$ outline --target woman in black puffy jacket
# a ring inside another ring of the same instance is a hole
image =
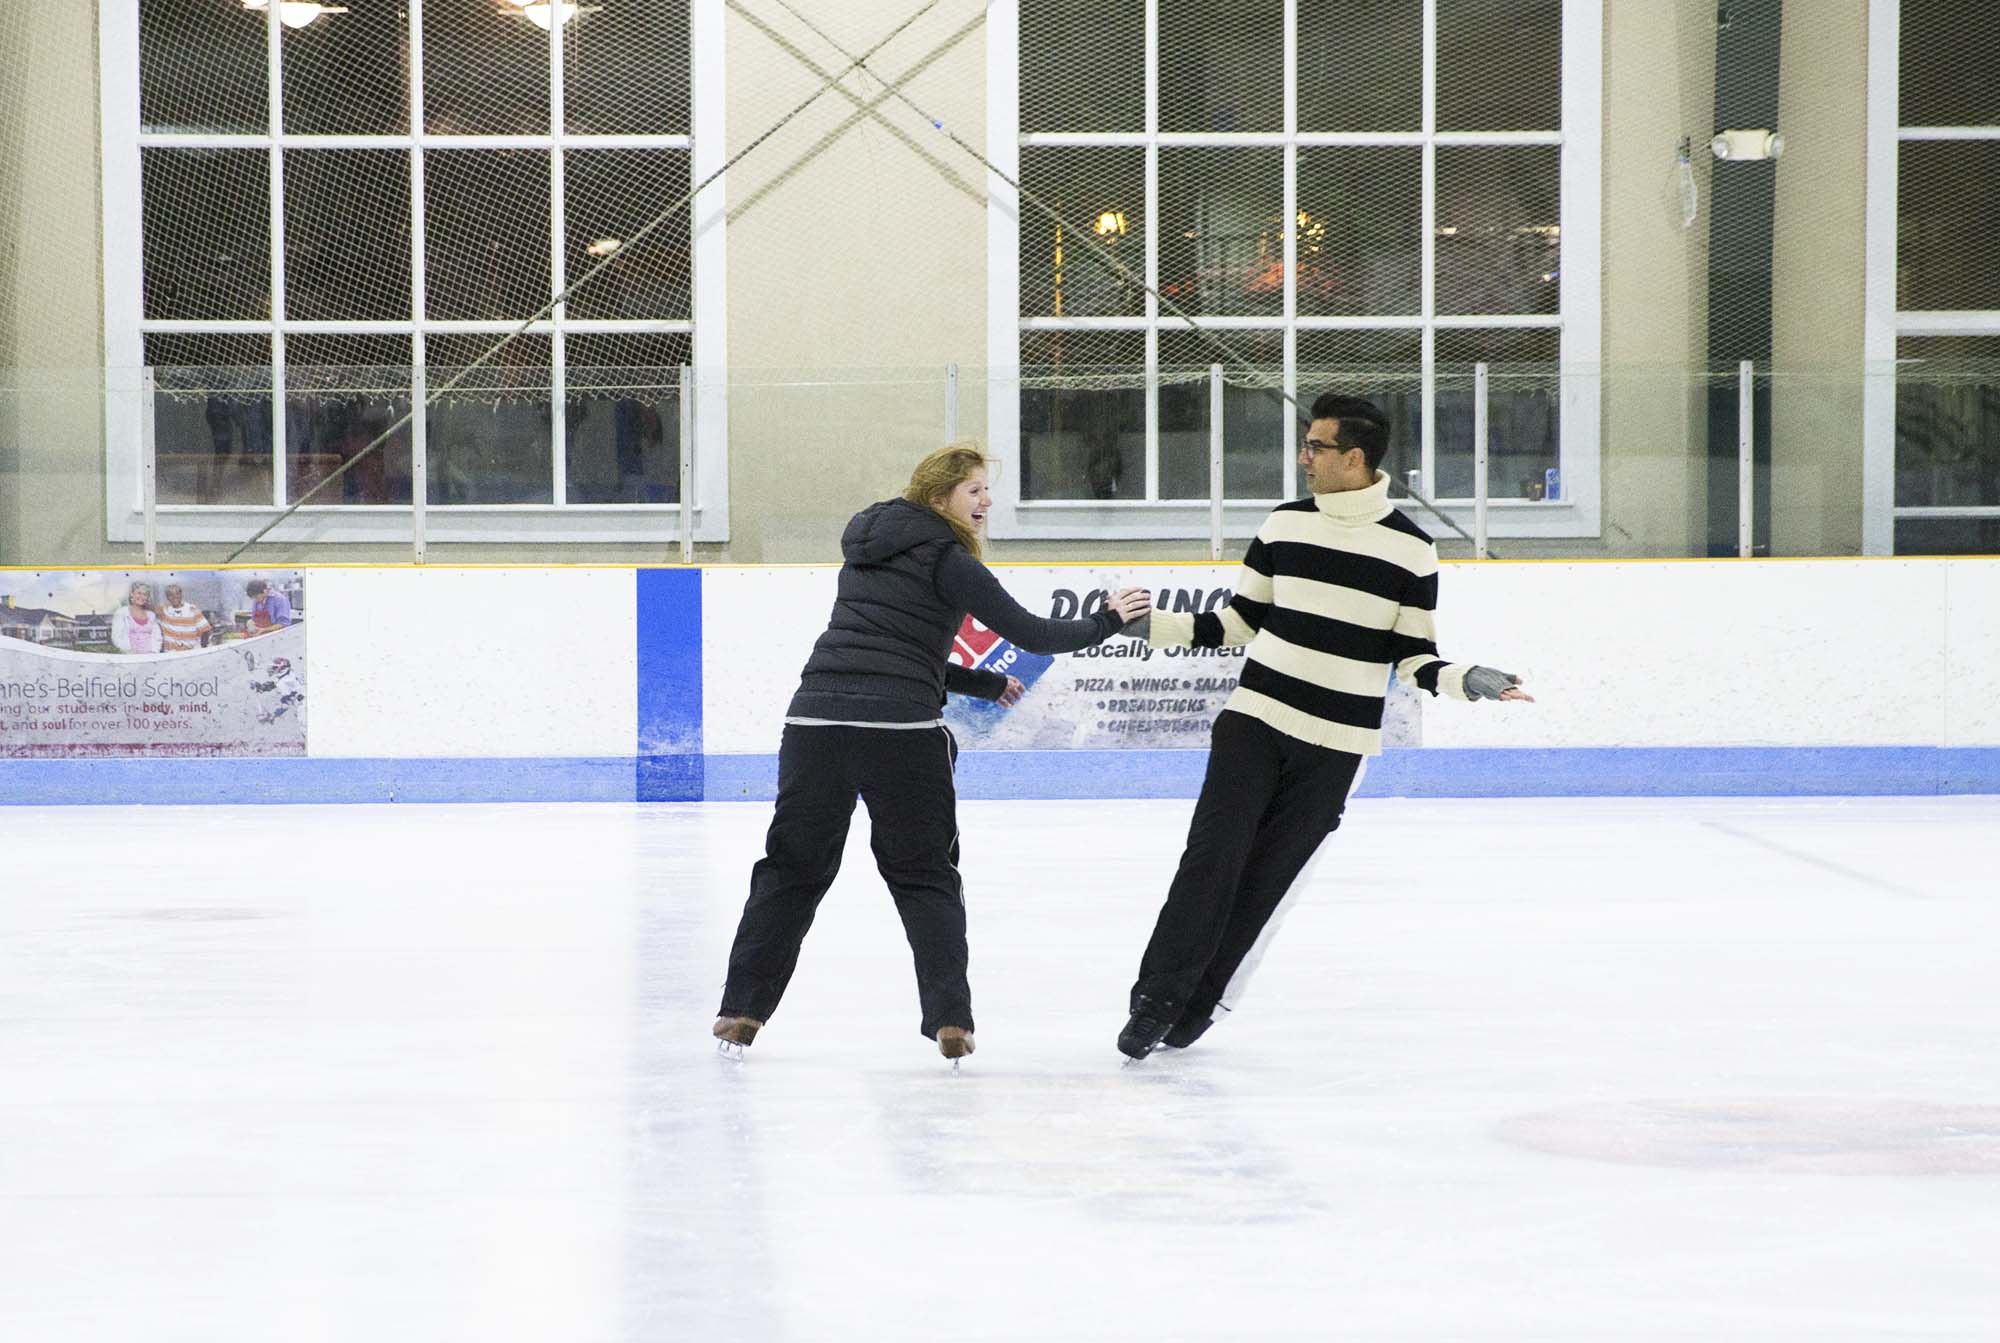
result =
[[[953,1060],[974,1050],[953,779],[956,746],[941,716],[947,691],[1012,704],[1022,691],[1014,677],[952,665],[947,658],[966,613],[1029,652],[1055,654],[1093,646],[1150,609],[1144,590],[1122,589],[1090,618],[1043,620],[1016,604],[981,561],[980,529],[990,506],[986,459],[976,444],[959,442],[920,461],[902,497],[871,505],[851,519],[842,537],[843,566],[832,616],[806,664],[784,722],[775,813],[734,942],[715,1035],[726,1046],[747,1046],[780,1003],[818,904],[837,873],[857,794],[868,807],[876,863],[896,902],[914,955],[923,1031]]]

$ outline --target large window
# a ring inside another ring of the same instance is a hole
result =
[[[990,231],[990,364],[1020,371],[1021,387],[995,386],[990,434],[1019,464],[1001,477],[998,535],[1189,535],[1206,525],[1210,472],[1210,365],[1225,365],[1222,481],[1232,532],[1248,531],[1273,501],[1297,493],[1296,421],[1272,388],[1306,399],[1330,389],[1376,396],[1396,420],[1391,472],[1469,513],[1473,482],[1472,364],[1491,365],[1490,480],[1496,534],[1587,535],[1596,532],[1597,381],[1559,376],[1559,366],[1590,370],[1598,358],[1599,0],[1101,0],[1012,0],[993,6],[988,140],[1023,192],[995,188]],[[1227,353],[1187,328],[1184,311],[1227,342]]]
[[[113,539],[133,539],[142,442],[153,445],[163,538],[240,537],[346,465],[345,475],[310,497],[311,539],[381,539],[408,534],[413,494],[420,489],[439,539],[661,540],[677,531],[683,452],[693,452],[698,536],[726,538],[724,398],[688,408],[700,429],[683,444],[682,366],[723,366],[720,185],[651,229],[720,159],[720,0],[411,0],[325,4],[262,0],[101,0],[108,364],[113,371],[108,498]],[[565,304],[549,301],[603,265]],[[533,318],[525,332],[490,359],[495,344]]]
[[[1870,386],[1867,453],[1871,464],[1865,523],[1869,551],[1909,554],[2000,553],[2000,78],[2000,29],[1979,0],[1874,0],[1871,18],[1869,334]]]

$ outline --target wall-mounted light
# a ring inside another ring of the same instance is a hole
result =
[[[609,257],[623,246],[622,240],[615,238],[600,238],[589,244],[586,248],[587,255],[597,258]]]
[[[1123,213],[1116,211],[1104,211],[1098,217],[1096,223],[1096,231],[1099,236],[1123,236],[1127,231],[1127,221]]]
[[[347,13],[348,9],[344,6],[319,3],[315,0],[279,0],[279,20],[284,27],[300,30],[326,15]],[[244,9],[255,12],[267,12],[270,0],[240,0]]]
[[[1781,157],[1785,147],[1783,136],[1779,133],[1763,129],[1748,130],[1726,130],[1717,133],[1710,142],[1711,151],[1715,158],[1726,161],[1775,160]]]

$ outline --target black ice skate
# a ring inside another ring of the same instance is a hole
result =
[[[1131,1014],[1117,1041],[1118,1049],[1133,1060],[1143,1060],[1158,1046],[1178,1019],[1180,1010],[1178,1005],[1166,1003],[1141,995],[1133,995]]]
[[[739,1016],[722,1016],[716,1021],[711,1031],[717,1040],[717,1051],[724,1056],[739,1059],[743,1057],[745,1048],[751,1044],[763,1024],[761,1020]]]
[[[1160,1042],[1169,1048],[1182,1049],[1190,1047],[1213,1025],[1212,1019],[1206,1014],[1187,1013],[1182,1015]]]

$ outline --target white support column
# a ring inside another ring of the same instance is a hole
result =
[[[156,392],[155,374],[150,366],[142,369],[139,388],[141,439],[141,502],[143,521],[144,562],[149,565],[157,562],[157,491],[155,422]]]
[[[986,173],[986,343],[985,430],[988,447],[1009,454],[1014,469],[1003,471],[995,482],[993,511],[989,517],[989,534],[999,539],[1018,534],[1022,448],[1020,426],[1021,388],[1018,373],[1021,364],[1020,271],[1020,204],[1016,192],[996,173]],[[1018,180],[1020,164],[1018,37],[1019,11],[1017,0],[993,0],[986,12],[986,151],[991,164]]]
[[[1488,559],[1489,489],[1489,371],[1487,363],[1479,362],[1474,367],[1474,418],[1473,425],[1474,447],[1474,547],[1476,560]]]
[[[1738,450],[1739,521],[1738,536],[1738,557],[1748,558],[1754,555],[1754,364],[1745,359],[1739,363]]]
[[[142,171],[137,0],[100,0],[97,17],[99,118],[102,162],[101,254],[105,382],[105,431],[115,469],[107,469],[104,477],[106,520],[112,530],[130,521],[137,497],[124,491],[138,485],[119,447],[139,444],[153,408],[136,400],[137,371],[147,364],[143,334],[142,219]]]
[[[549,30],[550,92],[550,127],[552,142],[550,149],[550,262],[551,294],[560,294],[567,288],[566,249],[564,42],[564,20],[559,6],[552,6]],[[550,397],[552,468],[552,502],[559,507],[567,504],[567,355],[565,334],[566,304],[557,304],[551,315],[555,326],[550,338]]]
[[[1210,546],[1211,560],[1220,561],[1223,553],[1224,433],[1225,388],[1222,364],[1216,363],[1210,366],[1209,451]]]
[[[282,38],[281,5],[269,4],[265,12],[267,73],[267,114],[269,139],[269,249],[271,276],[272,366],[271,443],[272,484],[271,503],[281,509],[287,502],[286,388],[288,360],[284,325],[287,314],[285,267],[284,151],[280,143],[283,132]]]
[[[1295,408],[1298,396],[1297,352],[1299,207],[1298,192],[1298,2],[1285,3],[1283,24],[1284,78],[1283,126],[1286,142],[1283,153],[1282,304],[1284,323],[1282,338],[1282,388],[1286,403],[1281,412],[1280,451],[1283,497],[1292,498],[1298,494],[1298,442],[1301,426]]]
[[[691,202],[691,249],[694,321],[692,366],[694,382],[710,389],[705,401],[691,412],[691,425],[700,440],[687,450],[705,474],[691,477],[702,500],[702,539],[717,543],[728,540],[730,370],[727,311],[729,288],[727,206],[730,186],[726,174],[718,177]],[[691,0],[692,110],[691,183],[704,181],[721,169],[727,155],[725,66],[725,8],[723,0]]]
[[[694,387],[693,370],[689,365],[682,365],[679,374],[679,405],[680,451],[679,490],[680,562],[687,565],[693,563],[695,522],[694,471],[695,445]]]
[[[417,138],[424,134],[423,85],[423,33],[420,6],[411,5],[408,12],[410,129],[413,139],[410,147],[411,269],[411,314],[413,326],[410,337],[411,379],[411,539],[413,564],[421,565],[427,562],[428,398],[427,356],[423,328],[427,305],[425,253],[426,204],[424,151]]]
[[[1436,475],[1437,374],[1435,364],[1436,272],[1435,240],[1436,236],[1436,57],[1437,23],[1436,0],[1423,0],[1421,50],[1421,205],[1420,306],[1423,323],[1420,341],[1422,411],[1417,478],[1427,485]]]
[[[958,398],[959,366],[954,362],[946,365],[945,396],[945,442],[950,443],[958,440]]]
[[[1862,551],[1870,556],[1895,553],[1895,361],[1897,353],[1897,297],[1900,0],[1870,0],[1868,45],[1865,191],[1862,508]]]
[[[428,469],[425,428],[426,413],[421,409],[421,401],[413,402],[411,487],[412,493],[412,561],[419,566],[427,562],[427,515]],[[413,398],[423,397],[427,379],[422,368],[413,367]]]
[[[1156,294],[1160,282],[1159,261],[1160,218],[1159,167],[1159,27],[1158,0],[1147,0],[1145,7],[1144,52],[1144,183],[1146,226],[1144,264],[1146,329],[1144,339],[1145,381],[1144,423],[1145,463],[1145,500],[1160,499],[1159,334],[1159,304]]]
[[[1561,510],[1575,517],[1571,533],[1596,537],[1602,530],[1601,446],[1603,385],[1602,368],[1602,205],[1605,74],[1602,61],[1567,61],[1563,72],[1559,284],[1562,321],[1559,348],[1559,455]],[[1563,52],[1603,52],[1604,31],[1610,0],[1565,0],[1563,7]]]

